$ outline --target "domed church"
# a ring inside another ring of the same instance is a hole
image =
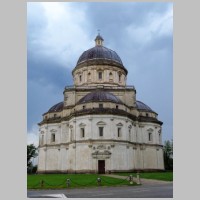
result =
[[[84,51],[78,60],[76,65],[72,72],[74,86],[66,86],[63,93],[64,96],[63,101],[56,104],[43,114],[43,119],[39,124],[39,144],[38,173],[99,173],[126,172],[139,170],[141,171],[164,170],[162,135],[162,122],[158,120],[158,114],[143,102],[136,100],[136,90],[134,86],[127,86],[126,83],[128,72],[120,58],[115,51],[105,47],[103,44],[104,39],[99,33],[95,39],[95,46],[88,50]]]

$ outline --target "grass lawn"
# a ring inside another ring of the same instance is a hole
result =
[[[98,176],[102,178],[101,186],[113,186],[126,185],[130,185],[129,181],[121,179],[112,178],[110,177],[100,176],[96,174],[38,174],[36,175],[27,175],[27,188],[30,189],[53,189],[66,188],[66,180],[69,179],[71,180],[70,187],[70,188],[85,187],[98,187],[97,180]],[[41,182],[42,179],[44,181],[44,185],[42,188],[40,183]],[[135,183],[133,183],[133,185],[138,185]],[[125,176],[124,179],[126,178]]]
[[[140,174],[140,178],[153,179],[158,180],[169,181],[173,181],[173,172],[141,172]],[[136,177],[136,173],[116,173],[119,175],[125,176],[129,176],[131,174],[135,177]]]

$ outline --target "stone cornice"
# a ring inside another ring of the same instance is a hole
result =
[[[63,147],[65,148],[72,144],[78,144],[83,143],[87,144],[86,143],[91,145],[95,145],[97,143],[111,143],[111,145],[116,145],[118,143],[124,143],[126,146],[127,144],[132,145],[137,147],[146,146],[144,147],[151,146],[162,148],[164,146],[160,144],[156,144],[144,143],[132,142],[124,140],[107,139],[89,139],[87,140],[80,140],[69,142],[57,144],[51,144],[39,145],[39,148],[48,147]]]
[[[65,89],[63,93],[63,94],[68,91],[72,91],[81,92],[90,91],[90,92],[94,91],[98,89],[98,86],[90,87],[89,87],[85,85],[86,86],[80,86],[80,87],[78,86],[74,87],[76,86],[72,87],[65,87]],[[112,92],[119,91],[134,91],[136,92],[135,88],[133,87],[135,86],[131,87],[121,86],[115,85],[117,86],[107,87],[106,86],[102,88],[104,89],[102,90],[111,92],[114,91]],[[100,83],[99,85],[101,85]]]
[[[78,64],[72,71],[72,76],[75,70],[76,72],[76,70],[81,68],[84,67],[95,65],[103,65],[101,66],[106,65],[106,66],[108,65],[117,67],[125,71],[126,76],[128,73],[127,69],[121,64],[112,60],[106,59],[90,59],[92,60],[88,60]]]
[[[61,117],[45,119],[39,123],[37,124],[39,125],[51,123],[59,123],[63,121],[68,121],[74,117],[77,117],[87,115],[94,115],[98,114],[103,115],[110,115],[108,114],[114,115],[123,116],[128,118],[134,121],[143,122],[149,122],[158,124],[162,125],[164,123],[154,118],[150,117],[146,117],[142,116],[136,117],[136,116],[129,113],[123,110],[118,109],[104,108],[94,108],[92,109],[88,109],[80,110],[70,114],[70,115],[65,117]]]

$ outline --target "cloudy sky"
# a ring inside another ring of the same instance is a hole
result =
[[[98,28],[104,40],[104,46],[117,52],[128,71],[127,85],[135,85],[137,93],[137,99],[145,103],[158,113],[158,117],[163,123],[163,141],[169,139],[173,139],[173,4],[161,2],[149,3],[130,2],[102,3],[54,2],[29,2],[27,5],[27,73],[27,121],[28,143],[38,144],[38,128],[37,123],[42,120],[42,114],[55,104],[63,100],[63,93],[65,85],[73,85],[71,72],[82,52],[94,46],[94,38],[96,37]]]

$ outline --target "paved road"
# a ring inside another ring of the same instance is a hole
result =
[[[173,183],[166,183],[164,184],[156,184],[154,185],[150,184],[138,186],[129,186],[111,187],[89,188],[76,189],[48,190],[28,190],[27,194],[29,198],[46,198],[44,197],[51,198],[62,198],[65,196],[68,198],[173,198]]]

